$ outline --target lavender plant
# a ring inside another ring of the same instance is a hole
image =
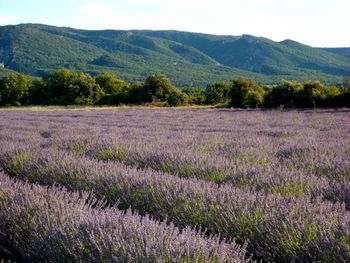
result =
[[[241,247],[233,241],[222,242],[216,237],[207,237],[188,228],[180,230],[173,225],[155,221],[147,215],[143,217],[129,210],[124,213],[112,207],[105,207],[105,203],[84,192],[74,193],[55,186],[50,188],[13,181],[5,175],[0,173],[0,229],[8,238],[23,249],[27,261],[63,262],[236,262],[252,262],[246,255],[245,247]]]
[[[350,262],[349,255],[350,162],[349,110],[295,111],[280,112],[274,111],[244,111],[224,109],[123,109],[119,110],[25,111],[0,111],[0,154],[1,166],[13,176],[35,183],[50,185],[58,183],[65,186],[70,190],[76,190],[94,192],[98,198],[106,198],[110,204],[119,204],[119,208],[125,210],[131,207],[143,214],[148,213],[159,219],[171,221],[179,227],[200,226],[208,229],[206,233],[217,234],[223,237],[234,237],[243,244],[246,239],[250,240],[248,248],[258,258],[268,261],[299,261]]]
[[[350,214],[344,206],[323,201],[319,198],[314,199],[307,195],[290,196],[284,197],[279,194],[266,194],[259,192],[253,192],[248,189],[235,188],[230,185],[219,186],[214,183],[194,179],[184,179],[169,175],[156,173],[149,170],[138,170],[119,164],[108,162],[99,162],[83,157],[77,157],[66,152],[52,150],[30,151],[32,157],[28,158],[29,152],[17,150],[21,147],[14,147],[16,152],[0,154],[0,162],[3,168],[13,176],[35,183],[50,185],[57,183],[66,187],[70,190],[81,190],[94,192],[97,197],[104,198],[111,204],[119,204],[120,209],[134,208],[143,214],[148,213],[161,220],[168,219],[181,228],[200,226],[207,229],[208,233],[220,235],[224,237],[235,238],[242,243],[249,238],[250,244],[247,249],[258,257],[271,261],[276,261],[348,260],[350,255],[347,232],[339,232],[343,223],[350,223]],[[343,241],[334,246],[335,238],[339,238]]]

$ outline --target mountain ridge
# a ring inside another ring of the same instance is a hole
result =
[[[226,81],[238,76],[245,76],[266,83],[273,83],[282,79],[303,80],[319,79],[326,82],[339,83],[343,76],[350,75],[350,48],[314,48],[289,39],[278,42],[262,37],[257,37],[246,34],[240,36],[216,35],[169,30],[89,30],[50,26],[41,24],[21,24],[0,27],[0,62],[4,62],[7,68],[21,72],[38,76],[43,76],[52,70],[64,67],[96,74],[102,71],[112,72],[129,81],[142,81],[146,76],[156,72],[165,73],[177,86],[204,86],[211,82],[222,80]]]

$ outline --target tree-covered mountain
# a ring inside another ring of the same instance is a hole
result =
[[[350,48],[323,48],[323,50],[334,53],[339,55],[344,56],[348,58],[350,58]]]
[[[156,72],[164,73],[178,86],[203,86],[216,81],[230,80],[238,76],[244,76],[254,79],[259,82],[272,83],[281,79],[302,80],[308,80],[317,79],[328,82],[340,82],[343,76],[350,75],[350,58],[347,52],[342,50],[313,48],[290,40],[275,42],[268,39],[248,35],[236,36],[222,36],[175,31],[126,30],[80,30],[71,28],[50,26],[38,24],[20,24],[22,25],[0,27],[0,62],[4,62],[6,68],[33,75],[42,76],[55,69],[63,67],[78,70],[86,71],[93,74],[103,71],[112,72],[128,81],[143,81],[145,77]]]

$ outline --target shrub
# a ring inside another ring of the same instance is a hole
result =
[[[169,106],[178,106],[186,104],[187,98],[186,94],[185,94],[180,90],[176,88],[173,88],[170,92],[167,98],[167,102]]]
[[[149,76],[146,80],[144,87],[145,91],[145,102],[150,102],[159,105],[166,104],[170,106],[178,106],[184,104],[186,100],[186,96],[180,91],[182,90],[177,89],[172,85],[170,81],[165,75],[161,74],[156,74]]]
[[[345,91],[347,92],[344,92],[340,94],[335,98],[335,102],[337,107],[350,107],[350,91]]]
[[[282,84],[272,87],[267,94],[265,100],[265,106],[277,108],[278,107],[293,107],[296,100],[297,102],[298,100],[299,93],[303,88],[303,84],[296,82],[283,80]]]
[[[41,78],[34,78],[32,82],[28,92],[29,94],[29,104],[38,104],[36,105],[44,104],[48,103],[48,91],[43,79]]]
[[[73,82],[77,77],[77,73],[67,69],[62,69],[53,72],[43,79],[46,91],[46,95],[43,99],[49,103],[47,104],[69,104],[68,99],[68,94],[71,86]]]
[[[95,77],[95,81],[102,89],[106,94],[116,94],[125,93],[126,88],[127,90],[128,85],[125,81],[121,80],[116,76],[112,74],[105,72],[101,73]]]
[[[92,105],[96,103],[102,96],[104,93],[100,86],[96,84],[93,78],[89,75],[85,73],[79,73],[69,86],[67,97],[67,102],[82,105]]]
[[[202,105],[206,103],[206,96],[205,91],[203,88],[189,87],[182,90],[187,96],[187,103],[191,105],[193,104],[198,105]]]
[[[144,84],[140,82],[132,83],[126,95],[128,103],[135,104],[140,104],[145,102],[146,100],[146,91],[145,86]]]
[[[230,98],[229,99],[229,94],[231,87],[230,83],[219,82],[207,86],[206,90],[205,91],[206,99],[206,103],[211,105],[218,104],[226,104],[229,102]]]
[[[316,87],[318,88],[312,89],[312,95],[315,106],[322,107],[332,107],[337,106],[336,97],[340,95],[342,93],[341,92],[340,88],[333,86],[328,86],[320,85]]]
[[[336,97],[340,95],[341,91],[338,87],[332,86],[326,86],[318,81],[308,82],[304,83],[302,89],[298,88],[294,95],[294,105],[297,107],[329,107],[336,106]]]
[[[97,105],[112,105],[116,106],[120,105],[124,103],[126,103],[126,98],[124,94],[106,94],[108,95],[104,95],[94,104]]]
[[[262,87],[252,80],[242,78],[238,78],[234,80],[233,79],[233,84],[230,93],[230,106],[237,107],[256,107],[262,105],[264,101],[265,91]]]
[[[6,77],[2,78],[0,81],[0,105],[14,105],[18,106],[20,105],[27,100],[28,96],[28,92],[31,82],[30,77],[23,74],[11,73]]]
[[[262,105],[264,100],[263,95],[257,91],[251,90],[252,91],[248,91],[248,92],[246,95],[244,100],[243,101],[243,106],[247,108],[256,108]]]
[[[6,234],[11,243],[21,246],[19,262],[151,262],[217,262],[222,261],[235,263],[252,262],[246,255],[246,246],[241,247],[233,241],[223,242],[216,236],[208,237],[189,228],[181,230],[171,224],[154,220],[148,215],[142,217],[136,213],[129,210],[125,213],[113,207],[105,207],[105,203],[97,200],[90,194],[82,192],[78,193],[72,193],[59,187],[50,188],[13,181],[8,177],[0,172],[0,231]],[[6,259],[7,250],[2,248],[1,252],[5,252]]]
[[[156,74],[149,76],[146,80],[145,84],[146,98],[146,102],[162,102],[166,101],[168,96],[172,90],[174,88],[173,87],[170,81],[165,75],[161,74]]]

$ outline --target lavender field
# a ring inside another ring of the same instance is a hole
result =
[[[350,262],[350,110],[258,111],[223,109],[174,109],[128,108],[124,109],[39,110],[0,110],[0,259],[22,262],[273,262]]]

